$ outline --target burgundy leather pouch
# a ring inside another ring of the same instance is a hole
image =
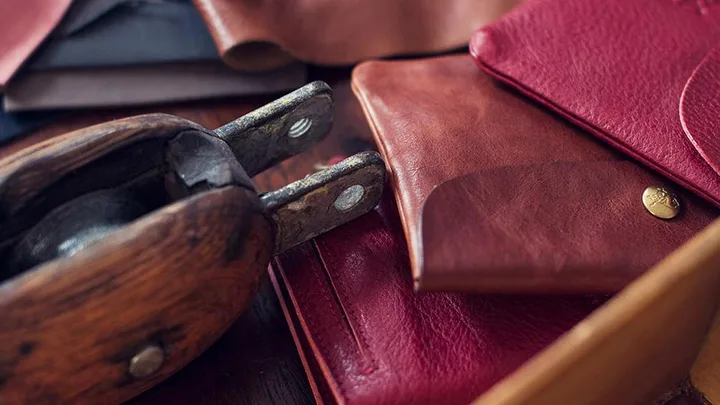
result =
[[[531,0],[500,20],[478,31],[470,43],[471,52],[484,70],[661,173],[716,204],[720,205],[720,34],[720,6],[717,2],[686,0],[580,0],[571,2],[555,0]]]
[[[318,403],[371,404],[466,404],[512,371],[584,317],[603,302],[602,297],[504,296],[474,295],[455,293],[414,293],[405,243],[394,202],[390,192],[378,209],[313,241],[295,248],[277,258],[271,267],[271,276],[278,292]]]
[[[419,60],[363,63],[353,72],[353,87],[362,104],[389,169],[408,244],[414,279],[420,290],[545,293],[554,292],[616,292],[714,220],[718,210],[697,197],[676,187],[682,209],[680,216],[668,221],[655,218],[644,208],[642,196],[646,186],[670,185],[668,181],[596,142],[593,137],[559,120],[478,70],[467,54]]]

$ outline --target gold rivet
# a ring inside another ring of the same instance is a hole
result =
[[[130,361],[128,372],[135,378],[143,378],[152,374],[158,370],[164,361],[165,356],[163,351],[160,347],[153,345],[144,348],[135,355]]]
[[[671,219],[677,216],[680,211],[680,202],[676,195],[669,188],[662,186],[651,186],[646,188],[643,194],[643,203],[646,209],[654,216],[663,219]]]

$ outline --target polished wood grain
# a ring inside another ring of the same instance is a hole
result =
[[[718,308],[720,280],[720,219],[625,289],[609,302],[508,378],[497,385],[476,401],[474,405],[554,405],[564,403],[580,405],[629,405],[650,403],[672,388],[686,375],[699,351]]]

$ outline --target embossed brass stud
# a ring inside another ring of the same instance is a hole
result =
[[[165,357],[164,351],[160,347],[153,345],[144,348],[135,355],[130,361],[128,370],[131,375],[136,378],[144,378],[149,376],[158,370],[164,361]]]
[[[675,193],[670,189],[664,186],[650,186],[645,189],[642,199],[645,207],[653,216],[663,219],[670,219],[674,218],[679,214],[681,206],[680,202]]]

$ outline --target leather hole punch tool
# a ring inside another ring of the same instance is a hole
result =
[[[249,178],[323,139],[332,125],[333,95],[326,83],[314,82],[213,131],[183,119],[165,114],[144,115],[92,126],[31,147],[0,161],[0,393],[0,404],[27,404],[118,404],[162,381],[212,344],[250,303],[273,255],[370,211],[379,201],[385,177],[385,165],[377,152],[364,152],[280,189],[259,195]]]

